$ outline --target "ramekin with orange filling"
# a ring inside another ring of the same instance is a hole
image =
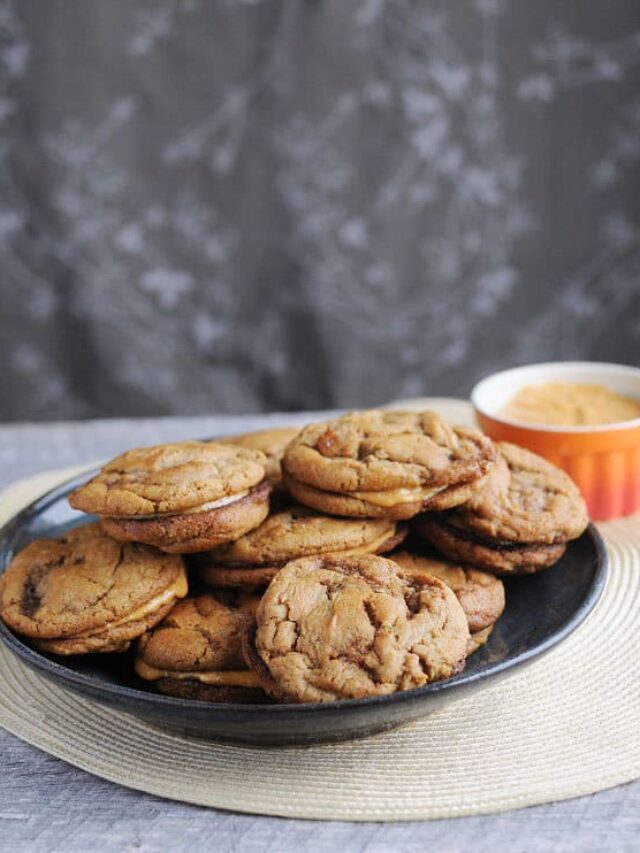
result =
[[[499,372],[484,379],[473,388],[471,399],[478,424],[494,440],[507,441],[527,447],[567,471],[581,489],[593,520],[602,520],[640,512],[640,367],[593,362],[556,362],[524,366]]]

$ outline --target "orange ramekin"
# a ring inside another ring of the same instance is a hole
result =
[[[494,440],[511,442],[528,448],[565,470],[582,490],[592,520],[604,520],[640,512],[640,418],[611,424],[569,427],[526,424],[501,417],[499,413],[516,392],[525,386],[551,382],[588,383],[599,384],[617,393],[640,400],[640,369],[624,365],[593,362],[557,362],[524,366],[499,372],[484,379],[473,388],[471,399],[477,421],[482,430]]]

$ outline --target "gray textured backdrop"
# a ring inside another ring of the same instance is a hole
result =
[[[635,0],[357,0],[244,0],[24,0],[0,3],[0,420],[365,405],[404,395],[465,393],[475,378],[500,366],[550,358],[588,357],[640,364],[640,4]]]

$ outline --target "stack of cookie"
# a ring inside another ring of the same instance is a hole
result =
[[[562,557],[568,541],[581,535],[588,523],[586,507],[575,485],[567,474],[536,454],[515,445],[502,442],[496,444],[498,455],[492,471],[476,489],[468,501],[447,513],[422,514],[415,522],[415,531],[446,556],[497,573],[529,573],[551,566]]]
[[[499,575],[536,571],[553,564],[588,524],[584,504],[572,480],[549,463],[519,447],[493,443],[476,429],[451,427],[438,414],[372,410],[351,413],[325,423],[231,437],[215,442],[189,442],[132,450],[109,462],[98,475],[69,496],[72,507],[98,516],[99,522],[77,527],[61,538],[37,540],[17,555],[0,579],[0,618],[42,650],[56,654],[126,651],[135,640],[133,665],[139,679],[164,693],[209,701],[263,701],[312,702],[380,695],[417,687],[461,672],[467,656],[485,642],[505,607],[505,589]]]

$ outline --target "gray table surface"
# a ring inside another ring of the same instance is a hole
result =
[[[574,800],[488,816],[427,822],[385,823],[313,822],[243,815],[194,807],[131,791],[94,777],[41,752],[0,729],[0,851],[43,853],[47,851],[230,851],[354,851],[441,851],[507,850],[511,853],[555,851],[610,851],[636,853],[640,848],[640,782]],[[100,421],[36,425],[24,424],[0,426],[0,486],[42,470],[72,465],[115,454],[130,446],[184,438],[221,434],[261,426],[266,418],[211,417]],[[272,423],[309,420],[309,416],[270,416]]]

